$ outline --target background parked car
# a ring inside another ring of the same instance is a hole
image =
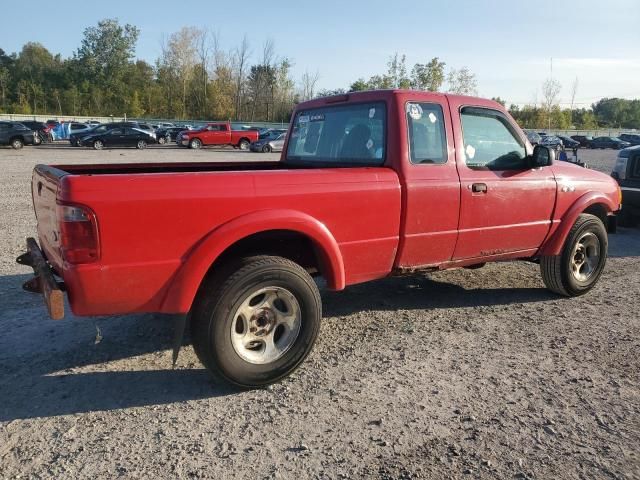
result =
[[[23,121],[19,123],[21,123],[31,130],[35,132],[36,136],[35,140],[35,144],[52,141],[51,128],[47,124],[43,122],[33,121]]]
[[[101,133],[96,133],[82,138],[79,143],[83,146],[90,146],[97,150],[100,150],[106,147],[123,146],[135,147],[139,149],[144,149],[149,144],[156,143],[155,136],[144,130],[134,127],[115,127]]]
[[[536,145],[540,143],[541,137],[537,132],[530,130],[524,130],[525,133],[529,141],[532,145]]]
[[[85,137],[92,135],[104,133],[111,129],[115,128],[128,127],[136,127],[139,125],[135,122],[116,122],[110,123],[100,124],[86,131],[78,131],[69,135],[69,141],[72,146],[80,146],[81,144],[80,140]]]
[[[577,141],[567,136],[559,135],[556,136],[562,140],[563,146],[567,149],[572,149],[579,148],[581,144]]]
[[[631,144],[631,146],[640,145],[640,134],[626,134],[626,133],[618,136],[619,139],[627,142]]]
[[[286,129],[279,129],[267,128],[265,129],[259,130],[259,140],[268,138],[272,139],[278,136],[287,131]]]
[[[620,150],[617,157],[615,166],[611,176],[619,183],[622,193],[622,209],[619,215],[620,225],[630,227],[637,226],[640,221],[640,145]]]
[[[545,135],[547,136],[542,136],[540,140],[539,145],[545,146],[553,148],[557,150],[560,150],[563,146],[562,140],[557,136],[553,135]]]
[[[160,128],[155,131],[157,140],[159,144],[164,144],[169,143],[175,141],[179,133],[186,129],[182,127],[177,127],[166,127]]]
[[[606,137],[598,137],[593,139],[590,144],[590,148],[595,148],[604,149],[608,148],[617,149],[622,149],[631,146],[629,142],[623,141],[616,137]]]
[[[577,135],[574,135],[570,137],[570,138],[580,143],[580,147],[588,148],[590,146],[590,142],[594,139],[593,138],[592,136]]]
[[[266,153],[271,152],[281,152],[284,146],[286,138],[286,132],[283,133],[275,134],[259,140],[250,144],[250,151]]]
[[[35,132],[31,130],[21,123],[16,122],[0,121],[0,145],[9,145],[15,149],[19,149],[26,145],[31,145],[35,144]]]

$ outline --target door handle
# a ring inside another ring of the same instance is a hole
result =
[[[471,186],[471,191],[474,193],[487,193],[487,185],[484,183],[473,183]]]

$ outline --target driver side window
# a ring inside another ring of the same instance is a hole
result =
[[[497,111],[483,108],[471,107],[464,107],[461,111],[461,121],[463,134],[465,163],[468,167],[493,170],[521,170],[527,168],[526,151],[523,143],[503,114]]]

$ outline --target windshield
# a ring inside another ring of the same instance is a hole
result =
[[[382,165],[385,159],[386,139],[386,111],[385,104],[381,102],[370,103],[350,104],[300,110],[294,118],[291,137],[287,149],[287,161],[342,166],[357,165]]]

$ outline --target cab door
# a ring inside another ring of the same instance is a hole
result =
[[[550,167],[529,168],[529,146],[521,132],[504,112],[485,106],[462,105],[463,98],[453,99],[451,111],[456,123],[458,137],[456,141],[457,161],[461,184],[459,233],[454,258],[459,260],[480,257],[487,257],[537,249],[541,245],[549,230],[556,197],[556,180]]]
[[[454,141],[451,118],[446,97],[433,95],[422,95],[418,97],[406,95],[398,95],[399,105],[397,122],[407,127],[400,129],[404,136],[399,143],[402,160],[396,163],[401,167],[404,182],[403,195],[403,221],[404,229],[399,248],[397,267],[408,268],[435,265],[451,260],[457,240],[460,205],[460,183],[456,167]]]

